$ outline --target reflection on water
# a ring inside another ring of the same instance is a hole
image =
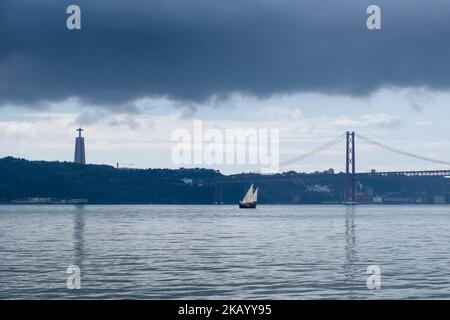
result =
[[[356,206],[345,206],[345,237],[346,235],[345,255],[346,257],[344,265],[345,275],[345,279],[347,284],[355,284],[357,279],[356,275],[361,273],[357,262],[356,241],[355,220],[355,216]],[[349,298],[354,298],[354,294],[351,289],[348,294],[349,294]]]
[[[450,206],[260,206],[255,210],[241,210],[231,206],[0,206],[0,298],[137,298],[160,299],[189,298],[193,299],[216,298],[298,299],[315,298],[335,299],[372,298],[450,298]],[[368,290],[366,286],[366,268],[374,263],[382,269],[382,290]],[[74,263],[81,268],[82,290],[68,290],[66,268]]]
[[[73,243],[75,255],[74,264],[80,267],[80,269],[83,269],[84,245],[84,240],[83,235],[85,224],[85,205],[74,206],[73,223]]]

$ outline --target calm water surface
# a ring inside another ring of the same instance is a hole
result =
[[[205,299],[214,298],[237,299],[294,299],[419,298],[450,298],[450,206],[270,206],[260,206],[255,210],[241,210],[231,206],[0,206],[0,298],[60,298]],[[68,290],[66,284],[68,265],[78,265],[81,269],[81,290]],[[381,269],[381,290],[368,290],[366,269],[369,265],[378,265]]]

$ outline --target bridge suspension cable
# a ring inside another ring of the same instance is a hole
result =
[[[331,141],[314,149],[307,153],[294,158],[283,162],[281,162],[279,166],[282,167],[289,166],[307,159],[320,153],[330,148],[339,143],[345,139],[345,134],[343,134]]]
[[[450,162],[440,160],[422,156],[408,152],[392,147],[383,144],[366,137],[360,134],[357,134],[357,137],[369,143],[398,154],[417,159],[437,164],[450,166]]]

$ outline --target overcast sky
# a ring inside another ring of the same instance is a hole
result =
[[[169,161],[173,143],[170,139],[172,131],[181,128],[191,129],[195,120],[204,120],[207,126],[217,128],[280,128],[282,159],[300,154],[348,130],[352,130],[413,152],[450,161],[450,134],[448,128],[450,107],[450,2],[443,0],[203,0],[51,1],[0,0],[0,155],[49,160],[72,160],[75,127],[86,127],[87,158],[90,163],[134,163],[139,167],[179,167]],[[360,145],[361,171],[379,165],[379,169],[397,169],[403,162]],[[77,3],[82,9],[82,30],[70,31],[66,28],[66,7]],[[368,30],[366,26],[368,4],[378,4],[382,11],[382,30]],[[253,168],[219,166],[223,172],[237,172]],[[377,155],[384,161],[369,164]]]

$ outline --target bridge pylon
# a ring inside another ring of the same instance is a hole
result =
[[[355,132],[346,132],[346,174],[345,183],[344,198],[345,204],[357,204],[356,176],[355,167],[356,162],[355,153]]]

